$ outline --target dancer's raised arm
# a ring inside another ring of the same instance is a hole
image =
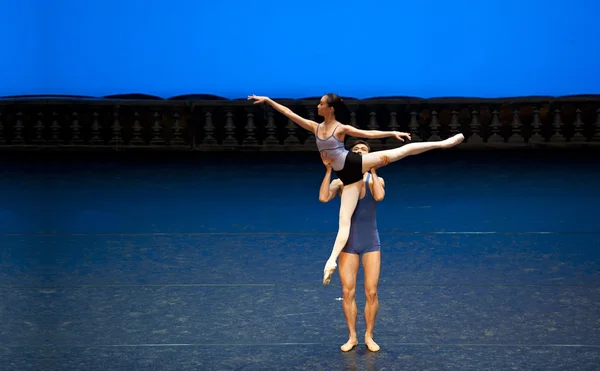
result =
[[[248,100],[255,100],[254,104],[259,104],[264,103],[268,104],[273,107],[273,108],[287,117],[295,123],[314,134],[316,131],[317,123],[311,120],[306,119],[293,112],[292,110],[278,103],[267,97],[261,96],[252,95],[248,96]]]
[[[385,196],[385,184],[383,178],[380,178],[376,173],[376,172],[375,168],[372,168],[370,172],[371,172],[373,184],[372,190],[372,194],[375,201],[379,202],[383,200]]]
[[[326,173],[323,179],[319,192],[319,201],[325,203],[331,201],[343,188],[343,183],[338,179],[331,180],[332,169],[329,163],[324,159],[323,161],[326,167]]]

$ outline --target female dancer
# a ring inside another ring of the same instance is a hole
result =
[[[458,134],[445,140],[432,142],[412,143],[394,149],[378,151],[360,155],[345,149],[344,144],[345,135],[349,135],[358,138],[374,138],[395,137],[403,142],[405,137],[410,140],[410,134],[394,131],[361,130],[338,122],[335,117],[335,110],[342,107],[342,99],[336,94],[330,93],[323,96],[318,105],[318,115],[324,118],[324,123],[319,123],[305,119],[284,106],[267,97],[254,95],[248,96],[248,100],[255,100],[254,104],[266,103],[301,127],[311,132],[315,135],[318,148],[324,161],[327,160],[344,186],[341,196],[338,231],[331,254],[325,265],[324,271],[323,284],[328,285],[337,266],[337,259],[348,240],[349,236],[351,218],[354,212],[358,201],[363,180],[363,175],[372,168],[378,168],[399,160],[407,156],[419,154],[434,149],[450,148],[464,141],[464,135]],[[318,136],[320,130],[323,136]]]

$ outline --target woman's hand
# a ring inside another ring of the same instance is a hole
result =
[[[253,100],[255,101],[254,104],[259,104],[267,102],[269,98],[264,96],[260,96],[252,95],[250,96],[248,96],[248,100]]]
[[[404,139],[402,138],[408,138],[406,139],[411,140],[410,134],[409,133],[399,132],[395,131],[394,134],[395,137],[399,140],[403,142],[404,142]]]

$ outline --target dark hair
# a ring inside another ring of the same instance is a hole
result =
[[[328,106],[334,108],[335,111],[339,111],[343,106],[343,99],[340,98],[337,94],[333,93],[329,93],[327,94],[326,94]]]
[[[367,147],[369,152],[370,152],[371,149],[369,144],[366,141],[359,139],[352,144],[351,148],[359,144],[363,144]]]

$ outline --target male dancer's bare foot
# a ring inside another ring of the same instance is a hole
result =
[[[368,349],[372,352],[378,352],[380,349],[379,345],[369,336],[365,336],[365,344]]]
[[[329,285],[331,279],[335,270],[336,270],[337,266],[338,265],[334,262],[330,262],[328,261],[324,269],[323,284],[325,285]]]
[[[347,352],[351,350],[358,345],[358,342],[356,338],[352,338],[352,337],[348,340],[349,341],[340,347],[340,348],[343,352]]]
[[[459,144],[464,140],[464,134],[460,133],[442,141],[443,142],[441,148],[450,148]]]

